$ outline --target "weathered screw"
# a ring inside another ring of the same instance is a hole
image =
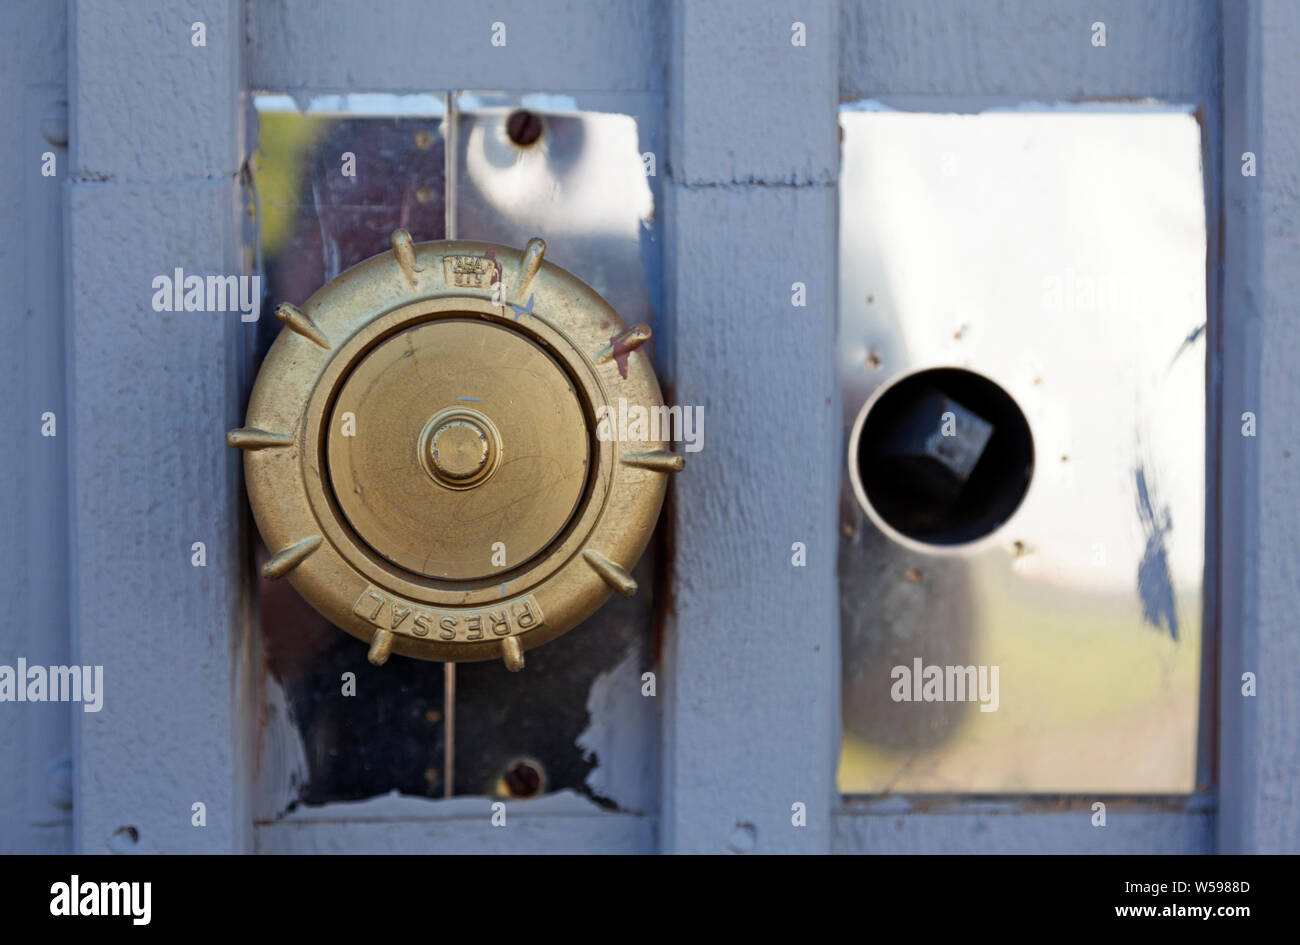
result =
[[[513,143],[520,147],[527,147],[533,145],[541,136],[543,129],[543,124],[540,116],[534,112],[522,108],[511,113],[507,120],[506,127],[508,136]]]

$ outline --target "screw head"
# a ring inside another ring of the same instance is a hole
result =
[[[507,120],[506,127],[508,136],[513,143],[520,147],[528,147],[536,143],[542,135],[543,125],[541,117],[534,112],[522,108],[511,113]]]

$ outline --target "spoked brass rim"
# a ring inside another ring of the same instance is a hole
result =
[[[596,415],[602,406],[615,410],[620,400],[653,408],[663,403],[653,369],[638,348],[650,335],[644,324],[629,328],[597,293],[570,273],[544,261],[545,243],[534,238],[523,252],[496,245],[461,241],[418,244],[399,229],[392,250],[358,264],[319,290],[301,309],[283,304],[276,312],[286,326],[264,360],[253,388],[245,426],[226,435],[228,443],[244,450],[247,487],[256,524],[273,555],[262,571],[267,578],[284,577],[331,622],[371,644],[370,659],[382,664],[392,652],[425,659],[464,661],[502,658],[512,670],[523,667],[523,651],[552,639],[592,613],[614,591],[636,593],[629,571],[646,546],[662,504],[667,474],[683,467],[664,441],[618,442],[596,438]]]

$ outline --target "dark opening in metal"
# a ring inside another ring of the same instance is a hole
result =
[[[518,798],[532,798],[543,792],[545,785],[545,775],[539,763],[531,759],[517,759],[509,763],[501,778],[498,787],[498,793],[503,796]]]
[[[990,379],[962,368],[928,369],[903,377],[875,396],[862,410],[850,441],[850,467],[857,497],[867,510],[890,528],[918,542],[944,546],[968,543],[993,532],[1010,518],[1026,494],[1033,473],[1034,449],[1029,425],[1014,399]]]

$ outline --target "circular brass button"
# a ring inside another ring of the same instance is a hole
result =
[[[645,548],[663,500],[667,475],[684,464],[664,440],[623,441],[600,435],[597,419],[632,404],[652,411],[662,405],[657,379],[640,346],[651,336],[647,325],[627,326],[599,295],[570,273],[544,261],[545,243],[534,238],[523,251],[471,241],[413,244],[405,230],[393,234],[393,251],[366,260],[325,285],[301,308],[284,304],[275,313],[286,324],[257,373],[245,426],[227,434],[227,443],[244,451],[245,476],[253,515],[272,556],[262,570],[267,579],[285,578],[330,621],[370,644],[370,661],[381,664],[393,653],[434,660],[502,659],[511,670],[523,667],[525,651],[573,627],[614,592],[636,593],[630,570]]]
[[[570,520],[586,488],[590,437],[580,401],[564,369],[538,345],[508,326],[475,320],[450,318],[423,323],[386,339],[369,352],[343,382],[333,407],[326,462],[336,500],[355,532],[379,555],[416,575],[453,580],[483,579],[517,568],[545,549]]]

